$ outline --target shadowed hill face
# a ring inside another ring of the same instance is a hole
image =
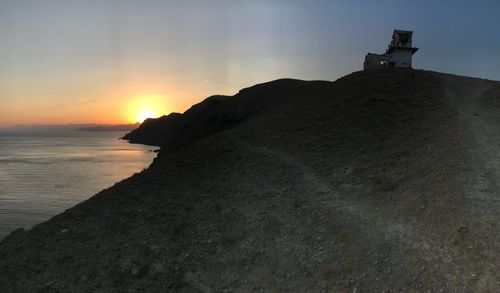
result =
[[[370,72],[357,72],[333,82],[309,82],[293,80],[280,80],[248,88],[231,97],[210,98],[183,113],[146,121],[139,130],[154,139],[153,133],[159,133],[164,147],[149,169],[122,182],[30,231],[14,232],[0,243],[0,291],[29,291],[162,292],[251,291],[296,292],[412,292],[497,292],[500,285],[498,266],[500,209],[498,200],[500,176],[500,126],[496,118],[500,116],[498,82],[413,70],[381,70]]]

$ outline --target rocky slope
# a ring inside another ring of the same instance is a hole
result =
[[[499,262],[500,246],[500,131],[500,83],[483,80],[415,70],[383,70],[372,72],[357,72],[333,82],[312,82],[280,80],[249,88],[232,97],[203,102],[186,113],[164,118],[165,124],[149,121],[160,138],[141,136],[149,132],[145,124],[131,141],[162,145],[162,151],[148,169],[125,180],[29,231],[17,230],[0,243],[0,292],[284,292],[498,292],[500,288]]]

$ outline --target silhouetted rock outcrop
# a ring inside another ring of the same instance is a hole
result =
[[[132,143],[138,143],[150,145],[159,146],[166,144],[176,135],[183,124],[182,114],[178,113],[172,113],[158,118],[148,118],[137,128],[126,134],[123,139],[127,140]]]

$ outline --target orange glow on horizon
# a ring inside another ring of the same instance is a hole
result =
[[[8,93],[12,98],[2,102],[0,109],[0,127],[13,125],[48,124],[118,124],[141,123],[147,118],[155,118],[175,112],[183,112],[191,106],[199,102],[204,98],[215,93],[228,95],[234,93],[233,89],[223,89],[218,85],[209,86],[205,83],[195,83],[199,86],[190,85],[188,89],[184,83],[177,84],[163,80],[158,81],[151,78],[146,81],[129,81],[119,84],[107,85],[89,89],[83,86],[69,88],[64,95],[56,96],[44,93],[33,97],[30,92],[23,93],[26,89]]]

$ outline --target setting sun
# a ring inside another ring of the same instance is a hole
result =
[[[147,109],[145,109],[138,112],[138,114],[137,121],[142,123],[142,122],[148,118],[155,118],[158,116],[153,110]]]
[[[148,118],[157,118],[163,115],[168,114],[167,108],[165,104],[166,100],[164,96],[156,95],[146,95],[130,99],[125,114],[127,118],[125,119],[132,123],[139,122],[141,123]]]

